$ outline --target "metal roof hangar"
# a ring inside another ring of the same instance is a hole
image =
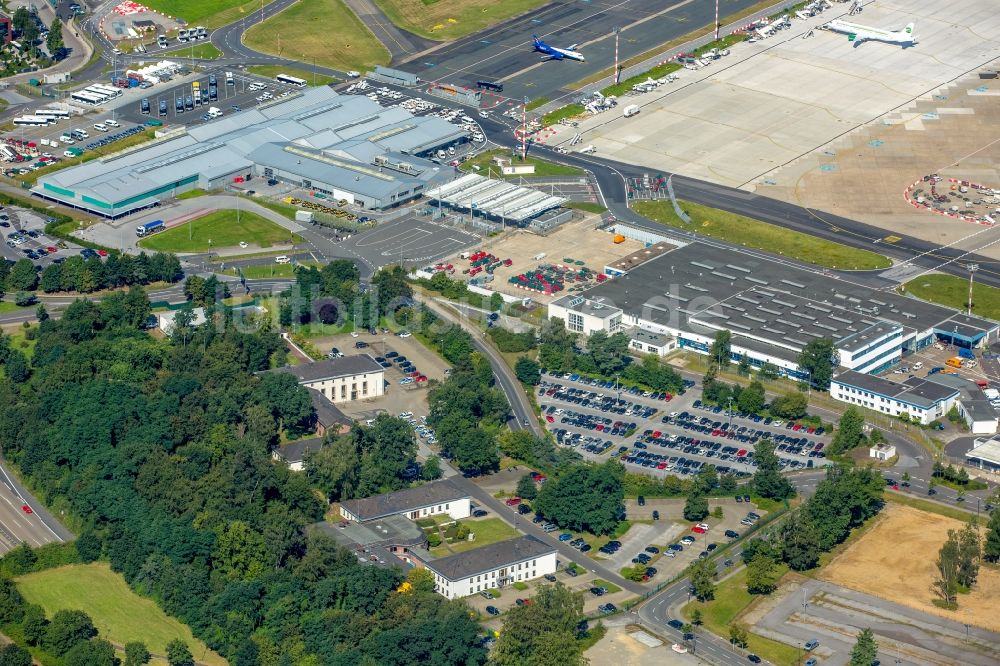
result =
[[[467,132],[438,117],[416,117],[401,108],[384,108],[364,96],[341,96],[328,87],[319,87],[251,110],[243,111],[127,151],[41,177],[32,193],[112,219],[159,203],[160,199],[195,188],[211,189],[221,187],[235,177],[252,175],[274,178],[343,199],[369,209],[385,209],[419,196],[428,188],[453,179],[454,170],[421,158],[439,149],[467,141]]]

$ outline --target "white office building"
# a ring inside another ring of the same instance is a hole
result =
[[[340,506],[340,512],[343,517],[349,520],[363,523],[392,516],[400,516],[413,520],[426,517],[445,514],[456,520],[469,517],[471,513],[471,499],[467,492],[463,491],[447,478],[437,481],[410,488],[371,497],[344,501]]]
[[[621,309],[608,303],[603,299],[589,299],[582,296],[574,296],[566,295],[548,304],[548,316],[558,318],[564,321],[569,331],[589,335],[599,330],[610,334],[622,331],[622,321],[623,313]]]
[[[529,535],[488,545],[472,550],[423,562],[424,566],[433,574],[437,592],[449,599],[459,598],[475,594],[487,589],[500,589],[518,582],[528,581],[557,571],[557,548]]]
[[[277,369],[273,372],[284,372],[295,375],[300,385],[317,391],[333,403],[341,403],[384,396],[385,387],[384,370],[370,354],[358,354]]]

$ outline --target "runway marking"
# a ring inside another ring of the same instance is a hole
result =
[[[891,235],[886,237],[883,240],[888,243],[896,243],[903,239],[900,237],[895,235]]]

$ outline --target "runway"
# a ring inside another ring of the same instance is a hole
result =
[[[472,85],[478,80],[504,81],[504,96],[519,100],[524,97],[554,99],[569,92],[568,85],[612,67],[614,63],[613,27],[620,27],[619,57],[622,62],[667,42],[703,28],[707,31],[714,20],[715,3],[703,0],[603,0],[558,0],[533,12],[505,23],[490,32],[482,32],[449,44],[436,51],[423,54],[397,67],[417,74],[426,81]],[[531,35],[536,34],[552,46],[565,47],[575,44],[587,61],[543,61],[541,54],[532,52]],[[753,0],[722,0],[720,12],[729,15],[756,4]]]

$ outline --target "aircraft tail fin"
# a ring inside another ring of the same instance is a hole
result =
[[[912,22],[905,27],[903,32],[908,35],[912,37],[915,24]]]

